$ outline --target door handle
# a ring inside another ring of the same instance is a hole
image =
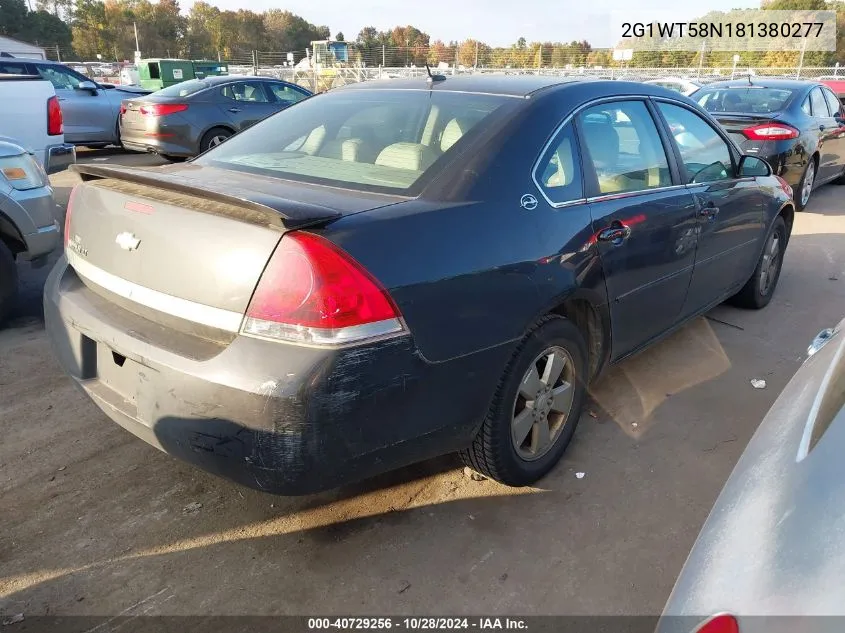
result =
[[[598,232],[596,240],[604,242],[612,242],[616,244],[620,244],[630,236],[632,231],[629,226],[619,224],[614,226],[608,227]]]
[[[232,113],[236,113],[241,112],[241,108],[231,107],[227,109],[229,110],[228,111]]]

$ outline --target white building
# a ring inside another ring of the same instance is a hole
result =
[[[47,59],[46,54],[44,49],[37,46],[8,37],[4,36],[0,36],[0,54],[6,53],[14,57],[43,59]]]

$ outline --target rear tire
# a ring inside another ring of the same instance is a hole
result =
[[[13,254],[7,245],[0,239],[0,327],[2,325],[11,310],[14,301],[18,292],[18,279],[17,268]]]
[[[559,461],[572,438],[583,407],[588,367],[585,341],[579,330],[571,321],[559,316],[547,316],[534,326],[517,348],[498,386],[489,410],[472,444],[460,454],[465,464],[485,476],[510,486],[524,486],[532,484],[547,474]]]
[[[220,144],[228,138],[232,136],[232,132],[230,130],[220,127],[210,129],[203,137],[200,143],[200,152],[202,153],[215,146]]]
[[[750,309],[760,309],[769,304],[777,285],[782,267],[787,240],[786,226],[783,217],[778,216],[775,221],[757,265],[751,277],[740,291],[730,299],[731,303],[739,307]],[[777,253],[773,253],[773,249],[777,249]]]
[[[814,155],[808,163],[800,180],[797,189],[794,193],[794,200],[797,211],[803,211],[811,198],[812,192],[816,177],[817,167],[817,159]]]

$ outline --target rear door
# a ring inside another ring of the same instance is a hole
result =
[[[578,128],[595,241],[601,258],[610,304],[614,360],[633,351],[672,326],[679,320],[693,270],[696,242],[696,207],[691,193],[676,181],[667,152],[668,140],[657,125],[646,99],[629,99],[602,103],[585,109],[578,116]]]
[[[238,131],[245,129],[279,110],[278,105],[271,100],[271,96],[265,89],[265,81],[244,80],[225,84],[218,91],[218,104]]]
[[[35,64],[38,73],[53,84],[62,109],[66,142],[77,143],[104,141],[114,137],[114,129],[117,118],[117,107],[105,95],[105,91],[101,89],[93,91],[78,89],[82,81],[90,81],[85,77],[62,66],[50,64]]]
[[[832,109],[825,94],[826,90],[820,87],[815,87],[810,94],[810,100],[814,122],[818,126],[819,140],[819,151],[820,155],[818,181],[828,181],[842,174],[843,160],[843,152],[845,152],[845,139],[841,138],[844,129],[837,118],[839,111],[838,106]],[[834,96],[830,92],[831,100],[837,101]]]
[[[697,253],[687,300],[683,311],[685,315],[695,313],[723,297],[726,292],[748,278],[752,271],[757,257],[759,243],[764,234],[763,213],[764,194],[754,178],[737,178],[738,157],[718,129],[691,108],[679,103],[657,100],[656,104],[671,134],[683,181],[695,199],[697,211]]]
[[[295,86],[282,82],[267,82],[266,86],[270,93],[276,105],[276,110],[280,110],[288,107],[310,96],[309,94]]]

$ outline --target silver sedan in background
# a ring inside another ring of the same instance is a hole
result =
[[[658,625],[658,633],[840,633],[845,619],[845,531],[845,461],[842,456],[845,445],[845,319],[835,327],[821,332],[808,348],[808,358],[782,392],[752,438],[716,502],[684,566]]]

